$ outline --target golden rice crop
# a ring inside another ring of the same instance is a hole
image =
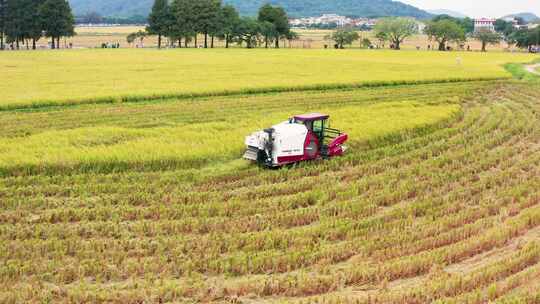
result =
[[[33,113],[23,113],[2,116],[6,122],[13,122],[12,129],[8,127],[3,133],[6,137],[1,138],[0,172],[4,173],[53,168],[71,171],[80,168],[101,168],[108,171],[114,170],[117,165],[142,168],[149,166],[165,167],[169,165],[188,169],[219,160],[228,161],[236,159],[244,147],[243,138],[251,132],[288,119],[291,114],[313,111],[322,111],[331,114],[337,127],[348,129],[355,142],[365,142],[400,132],[431,125],[459,114],[458,94],[447,93],[434,99],[424,94],[436,90],[429,86],[418,88],[416,92],[411,91],[417,100],[396,100],[390,96],[380,96],[377,103],[370,102],[365,95],[374,96],[367,90],[347,90],[328,93],[312,92],[254,96],[250,98],[242,97],[228,97],[208,99],[172,100],[136,107],[132,105],[115,105],[82,106],[69,113],[76,116],[79,126],[75,128],[55,128],[62,121],[70,125],[75,116],[66,117],[64,109]],[[11,136],[15,133],[24,132],[24,136]],[[377,90],[381,94],[385,94],[387,90]],[[35,126],[37,120],[42,126]]]
[[[0,78],[0,90],[2,94],[0,109],[15,108],[22,105],[33,106],[68,103],[95,102],[111,102],[124,100],[160,98],[179,96],[237,93],[256,91],[279,91],[306,88],[331,88],[367,84],[387,84],[409,82],[424,82],[510,77],[502,65],[508,62],[527,62],[532,60],[532,55],[496,52],[487,54],[471,53],[369,51],[365,50],[304,50],[297,49],[277,50],[237,50],[215,49],[210,50],[182,49],[166,50],[136,49],[109,49],[105,50],[66,50],[55,52],[42,51],[32,52],[7,52],[0,56],[2,71]]]

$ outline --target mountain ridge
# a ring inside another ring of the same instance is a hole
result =
[[[436,9],[434,10],[427,10],[428,13],[435,15],[448,15],[455,18],[460,18],[462,19],[468,17],[468,16],[460,12],[455,11],[446,9]]]
[[[283,6],[291,17],[304,17],[315,16],[327,13],[333,13],[341,15],[361,17],[402,16],[414,17],[422,19],[432,17],[429,13],[416,7],[398,1],[386,0],[306,0],[302,1],[298,0],[223,0],[224,3],[234,5],[242,15],[255,16],[259,7],[266,3]],[[140,15],[144,16],[148,15],[154,0],[69,0],[76,16],[83,15],[87,13],[94,12],[107,17],[128,17]]]
[[[540,21],[540,17],[533,13],[527,12],[521,12],[523,13],[511,14],[507,15],[502,18],[512,18],[519,17],[523,18],[526,22],[538,22]]]

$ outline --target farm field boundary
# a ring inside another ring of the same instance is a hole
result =
[[[510,73],[511,73],[514,78],[527,81],[534,81],[540,79],[540,59],[537,59],[532,62],[528,64],[513,63],[509,63],[504,65],[505,69]]]

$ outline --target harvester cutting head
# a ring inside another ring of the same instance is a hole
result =
[[[329,158],[342,155],[346,148],[344,144],[348,139],[348,135],[338,130],[328,127],[329,115],[317,113],[311,113],[309,114],[297,115],[284,122],[262,131],[256,132],[246,138],[245,143],[247,147],[244,158],[268,167],[277,167],[298,162],[323,158]]]

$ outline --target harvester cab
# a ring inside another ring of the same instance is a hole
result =
[[[287,121],[262,131],[256,132],[246,138],[245,142],[247,149],[244,158],[268,167],[277,167],[293,163],[322,158],[329,158],[342,155],[346,149],[345,143],[348,139],[348,135],[338,130],[329,127],[329,115],[317,113],[297,115]]]

